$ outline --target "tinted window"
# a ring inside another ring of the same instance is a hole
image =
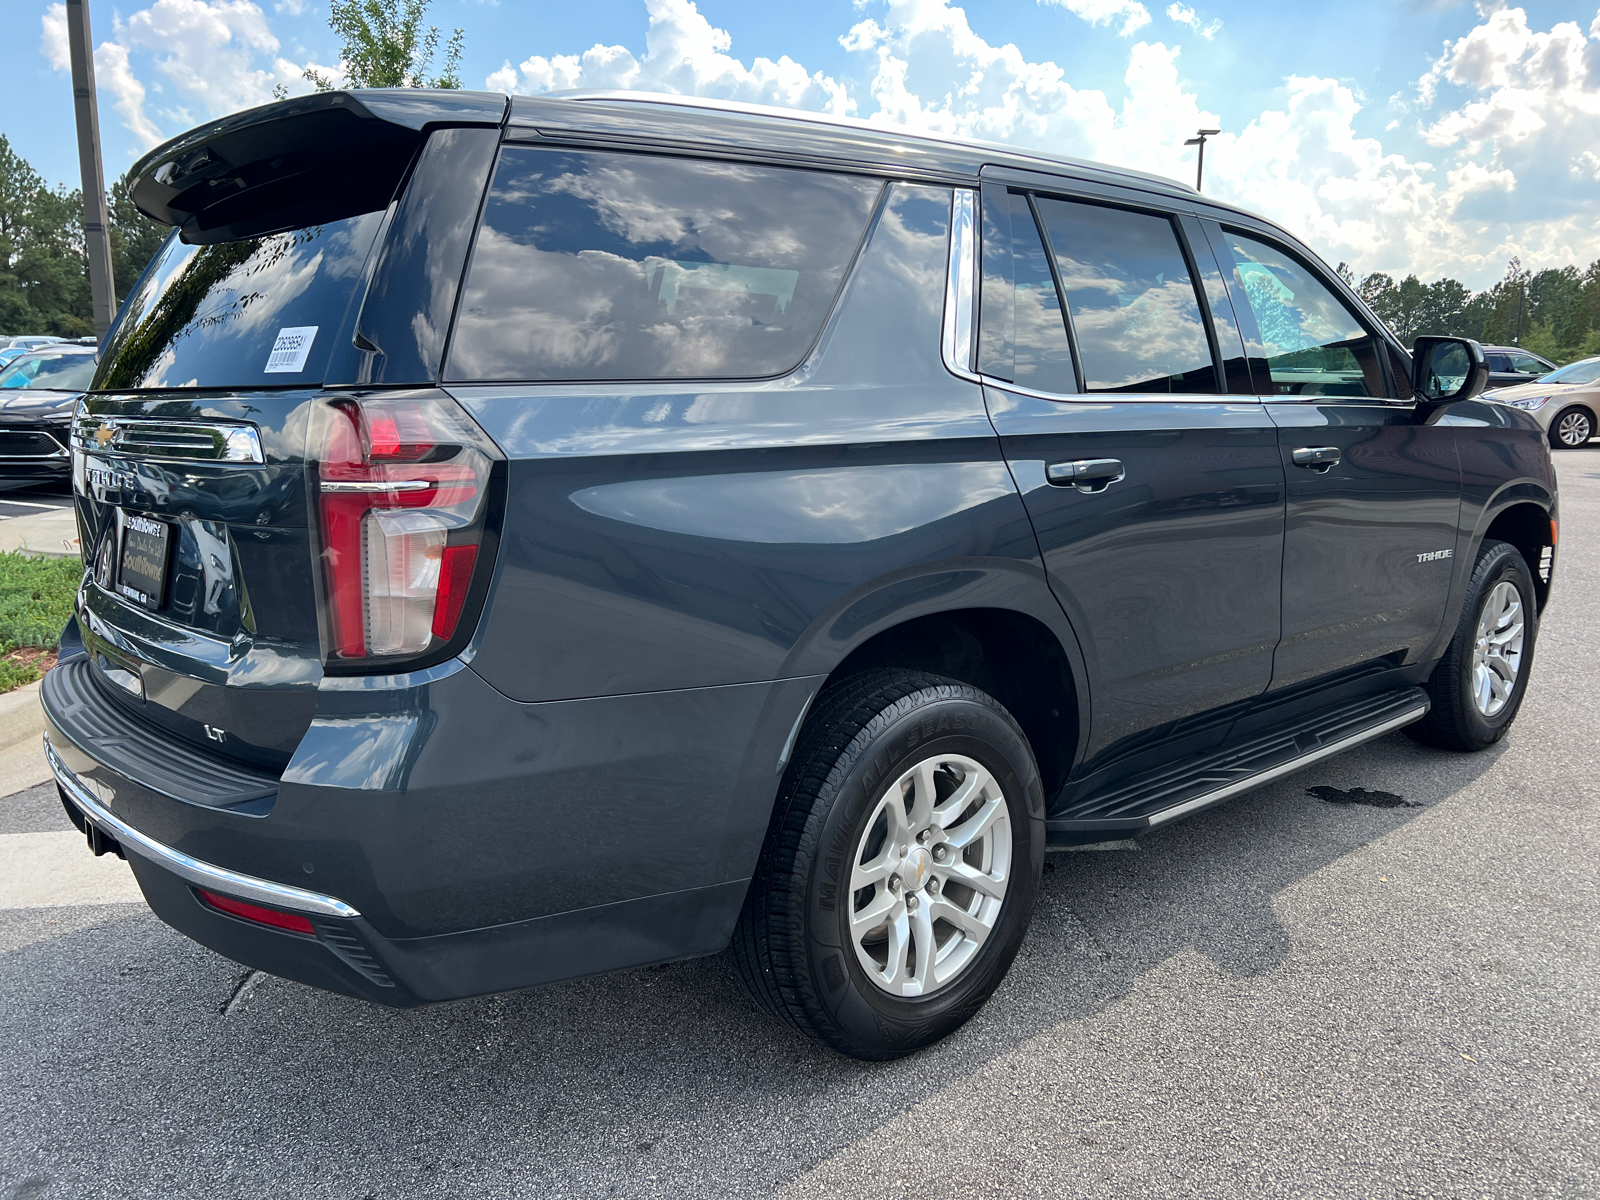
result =
[[[1489,353],[1485,356],[1489,370],[1497,372],[1509,372],[1512,370],[1509,356],[1498,353]]]
[[[453,380],[742,378],[777,375],[796,366],[821,327],[882,188],[877,180],[789,169],[618,153],[578,153],[514,146],[503,148],[473,253],[446,373]]]
[[[1025,196],[1014,196],[1015,343],[1015,383],[1047,392],[1070,393],[1079,390],[1062,308],[1041,237]]]
[[[1041,198],[1037,204],[1054,254],[1069,309],[1087,391],[1215,393],[1216,374],[1195,288],[1170,219],[1088,204]]]
[[[194,247],[170,237],[125,307],[104,353],[96,389],[262,386],[320,382],[330,349],[360,281],[382,214],[373,213],[281,234]]]
[[[1257,327],[1260,342],[1251,348],[1252,357],[1265,358],[1274,395],[1383,396],[1385,391],[1375,340],[1333,292],[1298,261],[1277,247],[1231,232],[1225,238],[1232,253],[1236,292],[1246,297]]]
[[[75,391],[86,389],[92,379],[96,366],[93,353],[31,357],[23,357],[0,373],[0,389],[30,388]]]

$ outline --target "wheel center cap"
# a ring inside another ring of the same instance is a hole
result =
[[[901,873],[905,888],[909,891],[920,891],[929,878],[933,862],[931,855],[926,848],[918,846],[912,849],[905,858]]]

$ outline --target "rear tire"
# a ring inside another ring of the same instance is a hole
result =
[[[1504,541],[1485,541],[1480,549],[1457,631],[1425,686],[1433,704],[1428,715],[1405,730],[1413,739],[1442,748],[1463,751],[1483,750],[1504,738],[1519,710],[1531,670],[1537,630],[1537,601],[1531,573],[1519,550]]]
[[[853,677],[824,694],[797,743],[733,943],[734,958],[757,1001],[810,1037],[854,1058],[881,1061],[902,1056],[947,1036],[972,1016],[1001,982],[1029,925],[1042,869],[1045,839],[1042,785],[1029,742],[1006,709],[978,688],[923,672],[880,668]]]
[[[1582,407],[1574,406],[1559,413],[1552,422],[1549,429],[1549,440],[1554,449],[1574,449],[1582,447],[1593,437],[1595,430],[1595,418],[1590,411]]]

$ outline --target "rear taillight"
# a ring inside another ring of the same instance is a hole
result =
[[[443,651],[457,638],[473,587],[490,565],[492,550],[485,542],[492,474],[499,452],[459,406],[445,394],[432,392],[339,398],[320,409],[313,449],[326,607],[325,624],[333,662],[357,665],[361,660],[415,658]]]

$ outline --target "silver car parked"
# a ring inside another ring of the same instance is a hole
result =
[[[1580,360],[1546,374],[1531,382],[1485,392],[1485,397],[1530,412],[1545,429],[1553,449],[1571,449],[1585,446],[1600,428],[1600,356]]]

